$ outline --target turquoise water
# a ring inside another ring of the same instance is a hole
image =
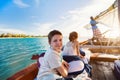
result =
[[[15,73],[20,70],[24,68],[30,64],[34,62],[34,61],[30,59],[33,54],[35,54],[43,52],[49,47],[47,42],[47,38],[15,38],[17,39],[13,38],[8,38],[10,39],[0,39],[0,80],[6,80],[7,78]]]
[[[31,64],[32,63],[36,61],[31,60],[31,56],[34,54],[35,54],[43,52],[49,47],[48,42],[46,37],[42,38],[10,38],[0,39],[0,80],[5,80],[12,75],[18,71],[19,71],[24,68]],[[66,39],[62,39],[64,40],[63,44],[64,43],[68,40]]]

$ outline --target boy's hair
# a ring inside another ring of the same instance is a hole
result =
[[[78,38],[78,33],[74,31],[72,32],[71,32],[69,36],[69,40],[72,41]]]
[[[61,32],[57,30],[52,30],[54,31],[50,31],[48,35],[48,41],[51,42],[52,37],[55,35],[62,35],[62,33]]]

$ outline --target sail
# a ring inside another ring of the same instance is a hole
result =
[[[95,17],[95,20],[99,23],[97,25],[100,30],[102,32],[102,36],[103,35],[106,37],[118,37],[120,35],[119,31],[120,32],[119,22],[118,15],[118,2],[119,0],[118,1],[116,0],[108,9],[102,12],[98,15]],[[85,29],[86,27],[89,31],[91,26],[92,25],[88,24],[84,26]]]

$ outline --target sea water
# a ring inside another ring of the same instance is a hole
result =
[[[41,38],[1,38],[0,41],[0,80],[6,80],[6,79],[14,74],[19,71],[23,69],[32,63],[36,62],[33,60],[31,60],[32,55],[35,54],[39,54],[46,51],[49,46],[48,42],[47,37],[43,37]],[[63,38],[63,45],[65,45],[65,44],[68,40],[68,38]]]

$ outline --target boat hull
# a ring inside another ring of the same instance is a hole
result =
[[[8,80],[34,80],[34,79],[36,76],[38,72],[38,67],[37,63],[34,63],[24,69],[18,72],[12,76],[7,79]]]

